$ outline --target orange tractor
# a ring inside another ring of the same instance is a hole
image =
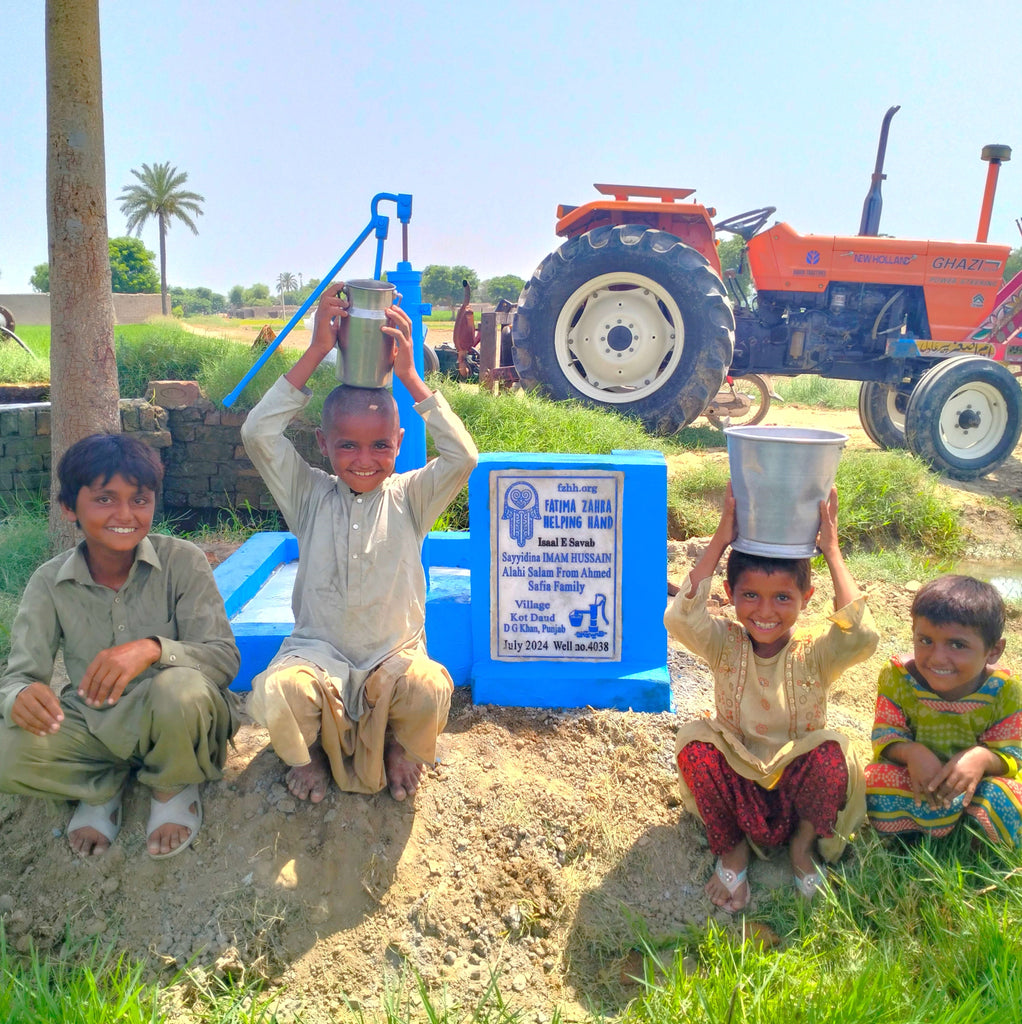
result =
[[[725,376],[810,374],[860,381],[859,413],[865,431],[881,448],[908,447],[943,473],[967,480],[991,471],[1012,453],[1022,431],[1022,392],[1014,375],[1022,364],[1022,273],[1001,285],[1010,247],[986,243],[998,169],[1011,155],[1007,146],[987,146],[982,153],[989,166],[977,242],[912,241],[878,236],[883,158],[893,106],[884,119],[877,160],[858,236],[800,235],[784,222],[765,227],[775,208],[767,207],[715,222],[716,210],[688,200],[693,189],[595,185],[602,197],[579,207],[559,207],[556,231],[568,241],[541,262],[521,293],[512,324],[513,360],[523,386],[542,386],[553,398],[578,399],[640,417],[652,431],[666,435],[717,409]],[[738,271],[722,274],[716,238],[723,231],[742,236],[755,295],[744,292]]]

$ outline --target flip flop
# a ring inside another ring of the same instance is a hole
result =
[[[797,892],[807,900],[811,901],[817,893],[827,886],[827,879],[825,874],[817,869],[800,876],[797,872],[793,874],[793,883]]]
[[[69,838],[71,832],[88,827],[98,831],[111,845],[121,830],[123,789],[119,789],[112,798],[103,804],[95,805],[79,802],[67,826],[66,833]]]
[[[191,784],[165,802],[161,802],[152,797],[147,828],[147,853],[149,839],[158,828],[169,823],[184,826],[190,830],[188,837],[177,847],[166,853],[148,853],[152,859],[165,859],[177,855],[191,845],[202,824],[202,805],[197,784]],[[191,810],[193,803],[197,808],[197,813]]]
[[[720,858],[716,860],[715,875],[728,891],[730,897],[733,897],[737,891],[747,880],[747,869],[743,869],[738,873],[724,866]],[[721,909],[731,912],[729,908],[721,906]]]

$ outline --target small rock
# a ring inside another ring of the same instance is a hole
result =
[[[443,867],[438,861],[429,861],[428,866],[429,874],[432,876],[440,876],[443,872]]]
[[[276,802],[277,810],[283,813],[290,814],[295,812],[297,808],[297,803],[292,797],[286,797]]]
[[[520,973],[514,976],[512,980],[512,986],[513,990],[520,993],[525,991],[528,986],[528,982],[526,976]]]
[[[15,949],[21,953],[28,953],[33,945],[31,934],[27,933],[19,937],[15,943]]]
[[[120,883],[118,878],[114,877],[108,877],[100,884],[100,889],[103,894],[108,896],[113,894],[118,890]]]
[[[910,593],[914,593],[921,589],[921,582],[913,579],[906,582],[903,589]]]
[[[0,914],[5,915],[11,912],[15,905],[15,900],[13,896],[9,894],[0,895]]]
[[[323,815],[323,819],[325,823],[331,823],[336,819],[337,815],[337,809],[330,809]]]
[[[457,960],[457,955],[452,951],[448,951],[444,957],[444,963],[449,966],[453,966]]]

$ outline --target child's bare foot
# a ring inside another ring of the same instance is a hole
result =
[[[422,766],[407,757],[405,748],[390,734],[385,745],[384,762],[389,791],[395,800],[402,801],[416,793],[421,776]]]
[[[746,873],[748,865],[750,849],[744,837],[736,846],[718,858],[716,867],[705,887],[705,891],[713,904],[729,912],[735,913],[748,905],[751,895]]]
[[[289,790],[296,798],[309,801],[314,804],[321,802],[327,794],[331,777],[329,762],[321,746],[317,742],[310,750],[310,762],[305,765],[291,767],[286,774],[285,780]]]

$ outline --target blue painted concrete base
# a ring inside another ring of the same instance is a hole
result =
[[[268,532],[255,535],[213,571],[241,654],[241,667],[230,689],[241,692],[250,690],[252,679],[266,669],[284,639],[291,633],[294,623],[289,594],[285,600],[260,598],[274,572],[298,559],[298,548],[296,538],[288,532]],[[434,561],[444,563],[430,567],[426,611],[427,646],[430,657],[444,665],[457,686],[468,685],[472,662],[472,654],[467,532],[431,533],[424,547]]]
[[[564,663],[549,666],[549,675],[537,677],[536,671],[522,672],[520,666],[490,666],[485,675],[472,680],[471,690],[474,703],[526,707],[585,707],[646,712],[659,712],[672,710],[669,672],[666,666],[624,674],[610,674],[614,667],[609,665],[607,677],[594,675],[590,666],[578,668]]]

